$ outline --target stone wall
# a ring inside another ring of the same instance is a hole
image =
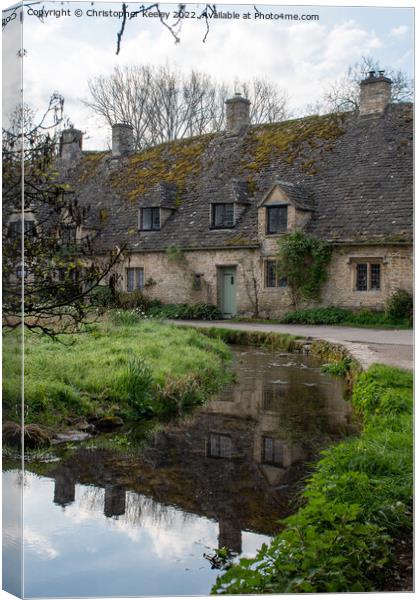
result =
[[[333,253],[331,262],[329,266],[328,281],[324,288],[322,296],[322,305],[334,305],[351,308],[364,308],[383,309],[387,298],[396,290],[400,288],[413,292],[413,263],[412,248],[408,246],[397,245],[393,246],[355,246],[336,248]],[[359,262],[363,264],[364,260],[381,264],[381,290],[356,291],[355,286],[355,265]]]
[[[119,266],[120,288],[126,290],[126,267],[143,267],[147,295],[160,300],[164,303],[193,303],[204,302],[217,305],[221,302],[218,281],[219,268],[236,266],[236,293],[238,314],[252,316],[255,312],[255,296],[258,295],[260,317],[278,318],[285,312],[293,309],[289,287],[266,288],[264,274],[266,258],[275,259],[274,247],[270,256],[261,256],[259,249],[251,249],[187,251],[176,260],[172,260],[163,252],[143,253],[133,254]],[[329,269],[329,278],[322,291],[321,306],[339,306],[351,308],[362,308],[383,309],[386,300],[398,287],[412,292],[413,286],[413,272],[412,249],[408,246],[348,246],[334,249]],[[366,260],[381,265],[381,290],[355,291],[355,265]],[[307,302],[306,306],[315,305]]]

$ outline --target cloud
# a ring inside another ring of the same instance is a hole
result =
[[[398,27],[396,27],[391,29],[390,34],[393,37],[399,39],[403,39],[407,35],[409,30],[408,26],[402,25]]]
[[[24,528],[24,541],[25,549],[27,548],[31,549],[42,559],[47,560],[51,560],[56,558],[60,555],[59,551],[55,548],[50,540],[45,536],[38,532],[34,530],[29,528]]]
[[[332,22],[325,19],[316,22],[236,21],[213,20],[206,42],[202,42],[205,31],[204,21],[184,20],[180,34],[181,42],[176,45],[170,33],[155,19],[135,19],[128,22],[120,54],[115,54],[116,33],[120,24],[119,19],[73,19],[69,18],[43,24],[37,20],[27,21],[25,42],[28,52],[25,62],[25,80],[26,96],[40,111],[45,107],[52,92],[56,89],[65,96],[65,110],[74,125],[86,132],[84,144],[85,149],[98,149],[105,146],[110,133],[109,127],[101,123],[80,100],[88,97],[88,80],[100,74],[110,74],[116,65],[151,63],[155,65],[176,64],[186,71],[197,69],[227,83],[233,91],[235,81],[261,76],[276,82],[287,91],[292,109],[319,100],[325,87],[345,73],[349,64],[360,60],[363,55],[374,54],[380,61],[382,49],[386,50],[384,41],[390,33],[379,22],[375,30],[352,17]],[[390,30],[393,38],[403,39],[408,27],[400,26]]]

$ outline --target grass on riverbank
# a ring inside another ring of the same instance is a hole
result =
[[[282,350],[288,352],[295,351],[296,341],[300,337],[287,334],[281,334],[273,332],[245,331],[241,330],[217,327],[200,327],[199,331],[211,338],[221,340],[228,344],[232,344],[267,347],[271,349]],[[178,328],[189,327],[180,325]]]
[[[84,333],[61,337],[61,344],[46,337],[27,332],[25,336],[25,399],[26,421],[46,425],[61,425],[71,416],[121,416],[128,419],[176,412],[188,406],[201,403],[229,377],[224,363],[230,358],[229,350],[222,341],[209,339],[193,329],[186,330],[155,322],[141,321],[127,324],[100,323]],[[18,336],[10,334],[4,337],[4,352],[3,407],[5,420],[19,420],[21,356],[17,349],[19,342]]]
[[[213,593],[239,594],[378,591],[388,588],[393,576],[393,541],[400,539],[409,540],[412,533],[412,472],[413,468],[412,431],[412,373],[381,365],[373,365],[368,371],[359,375],[353,391],[353,401],[356,411],[363,415],[364,426],[362,436],[348,439],[324,452],[315,472],[309,479],[303,495],[306,504],[294,515],[284,521],[284,528],[268,547],[264,544],[255,559],[243,559],[219,578],[213,589]]]

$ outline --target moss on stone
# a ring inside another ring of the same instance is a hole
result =
[[[305,159],[305,155],[308,150],[312,154],[318,150],[320,155],[325,150],[332,151],[334,143],[344,132],[342,115],[333,114],[322,116],[314,116],[272,124],[267,124],[251,128],[248,134],[246,157],[242,161],[242,172],[259,172],[271,163],[272,158],[284,155],[284,160],[292,166],[298,160],[300,169],[307,174],[314,175],[316,171],[316,159],[312,156]]]
[[[128,199],[134,201],[158,183],[168,183],[175,184],[181,193],[185,188],[187,178],[193,175],[199,175],[201,169],[205,167],[202,163],[202,155],[214,135],[210,134],[193,138],[178,140],[147,149],[130,157],[124,167],[110,176],[111,186],[120,192]],[[181,198],[180,194],[177,199]]]
[[[84,153],[81,160],[80,169],[80,174],[78,180],[79,184],[83,184],[89,181],[95,174],[99,166],[103,159],[108,153],[104,151],[94,152]]]

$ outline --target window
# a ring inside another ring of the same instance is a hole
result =
[[[266,385],[263,389],[263,410],[271,412],[278,412],[282,408],[285,398],[287,394],[287,386],[282,384],[272,384],[274,383]]]
[[[267,234],[275,234],[283,232],[287,230],[287,206],[267,206],[266,208]]]
[[[278,272],[277,261],[271,260],[267,260],[265,263],[265,287],[275,288],[276,287],[287,287],[287,278],[283,276],[280,276]]]
[[[160,230],[160,207],[154,207],[152,208],[145,208],[141,209],[140,220],[140,230]]]
[[[355,287],[357,291],[380,290],[381,286],[381,263],[368,263],[358,263],[355,265],[356,269],[355,280]]]
[[[214,433],[210,433],[209,446],[209,456],[219,458],[230,458],[232,454],[232,441],[229,435]]]
[[[212,227],[217,228],[230,228],[234,226],[234,205],[231,203],[224,204],[212,204]]]
[[[9,234],[11,238],[17,238],[21,236],[22,221],[20,219],[10,222],[9,229]],[[24,236],[35,235],[35,221],[26,219],[24,221]]]
[[[140,289],[143,289],[144,285],[144,268],[127,268],[126,271],[127,291],[130,292]]]
[[[262,451],[262,460],[264,464],[279,466],[283,466],[283,446],[281,442],[275,438],[263,436],[262,440],[263,444]]]
[[[61,241],[64,246],[74,246],[76,243],[76,225],[70,224],[61,224]]]

